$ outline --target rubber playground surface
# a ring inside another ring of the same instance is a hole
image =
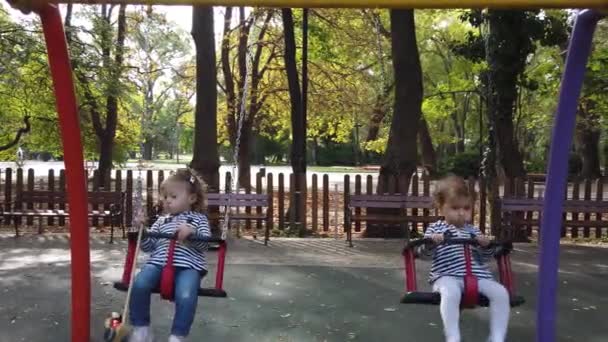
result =
[[[400,256],[400,240],[356,240],[354,249],[347,247],[343,240],[323,239],[275,239],[266,247],[258,241],[246,239],[230,241],[224,283],[230,297],[223,299],[199,297],[198,311],[189,341],[419,341],[442,341],[442,329],[438,307],[398,304],[403,288],[403,268]],[[70,341],[70,287],[68,239],[66,235],[27,236],[16,239],[9,235],[0,236],[0,342]],[[558,341],[608,342],[608,298],[605,294],[608,287],[608,248],[562,245],[558,306]],[[91,238],[92,280],[92,341],[101,341],[104,319],[109,312],[122,310],[125,294],[114,290],[111,284],[121,276],[126,243],[107,244],[105,237],[95,236]],[[525,297],[528,303],[512,310],[508,341],[534,341],[538,247],[531,245],[517,245],[512,259],[517,292]],[[487,335],[488,309],[465,310],[460,321],[464,341],[484,341]],[[173,305],[154,296],[152,308],[153,326],[157,341],[167,341],[173,313]],[[429,262],[417,262],[419,286],[427,289],[426,278]],[[214,268],[212,264],[206,285],[214,279]]]

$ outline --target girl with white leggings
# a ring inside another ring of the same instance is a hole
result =
[[[510,310],[510,302],[509,295],[504,286],[492,279],[492,274],[484,262],[492,257],[494,250],[489,248],[490,240],[482,234],[478,228],[471,225],[472,207],[475,200],[475,194],[471,192],[462,178],[454,176],[450,176],[439,181],[434,195],[436,204],[445,219],[435,222],[428,227],[425,233],[425,237],[433,239],[438,245],[434,251],[430,279],[434,291],[441,293],[440,311],[443,323],[446,342],[461,342],[459,323],[460,304],[464,288],[465,262],[463,245],[442,245],[444,234],[448,233],[455,238],[469,238],[473,235],[481,247],[473,249],[472,272],[477,278],[479,292],[489,298],[490,324],[490,331],[489,342],[504,342],[506,337]]]

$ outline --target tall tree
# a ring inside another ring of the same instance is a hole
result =
[[[130,72],[131,79],[141,94],[137,99],[133,107],[135,113],[141,113],[142,157],[146,160],[153,160],[153,147],[166,140],[165,127],[159,126],[159,115],[179,83],[184,81],[181,64],[192,55],[190,47],[184,36],[183,32],[168,21],[164,12],[145,11],[135,11],[128,13],[133,27],[128,41],[135,46],[130,56],[131,67]]]
[[[196,59],[197,63],[196,84],[195,134],[193,156],[190,166],[200,173],[212,191],[219,191],[219,157],[217,141],[217,77],[215,48],[213,7],[203,6],[193,6],[193,21],[192,34],[196,47]]]
[[[410,123],[419,123],[421,118],[421,107],[423,95],[422,80],[422,73],[417,43],[414,16],[414,10],[390,10],[391,21],[392,52],[395,81],[394,113],[392,119],[385,155],[380,170],[381,181],[384,177],[404,175],[409,178],[416,169],[417,163],[417,138],[419,125]],[[385,184],[379,180],[378,188],[379,192],[386,191]]]
[[[66,36],[72,52],[72,64],[76,77],[82,88],[84,97],[83,106],[85,110],[89,112],[94,130],[98,140],[99,156],[99,172],[101,176],[112,170],[114,143],[118,121],[118,100],[123,88],[121,81],[124,75],[124,62],[126,31],[126,5],[119,5],[115,30],[113,12],[116,7],[112,5],[99,5],[99,13],[92,14],[94,44],[98,46],[101,56],[91,59],[94,61],[98,60],[98,66],[94,68],[83,68],[82,66],[92,63],[86,56],[78,53],[78,51],[85,51],[88,43],[82,41],[74,31],[72,24],[72,5],[69,3],[65,19]],[[96,94],[98,88],[102,88],[101,95]],[[103,184],[104,177],[100,177],[100,184]]]
[[[541,16],[539,11],[504,10],[489,10],[485,14],[478,10],[463,14],[462,19],[468,21],[476,28],[488,27],[485,36],[470,33],[467,42],[463,44],[455,44],[455,51],[460,54],[473,60],[486,60],[487,68],[483,77],[487,103],[487,111],[489,126],[489,132],[495,134],[497,161],[504,171],[507,177],[517,177],[525,174],[523,158],[515,132],[514,117],[518,102],[518,93],[522,87],[526,87],[525,74],[528,59],[530,55],[536,51],[537,41],[544,46],[557,46],[567,38],[567,33],[563,24],[564,19],[563,15],[547,15]]]
[[[291,164],[295,179],[294,190],[300,194],[299,201],[305,200],[306,196],[306,184],[301,182],[303,177],[299,177],[306,174],[306,119],[303,110],[302,93],[301,93],[296,62],[296,50],[293,14],[291,8],[283,8],[282,15],[284,30],[284,39],[285,45],[284,56],[285,70],[287,75],[289,91],[292,135],[291,154]],[[301,210],[302,206],[298,206],[294,203],[290,205],[289,212],[295,211],[296,222],[304,222],[306,213]],[[305,227],[300,227],[299,235],[303,235]]]
[[[291,8],[282,9],[284,31],[285,47],[284,58],[285,68],[288,80],[289,90],[292,132],[291,165],[294,174],[301,174],[306,172],[306,134],[305,119],[302,110],[302,99],[296,61],[296,50],[293,14]]]
[[[236,67],[232,68],[230,55],[231,47],[231,38],[233,30],[230,25],[232,18],[232,7],[227,7],[224,17],[224,30],[221,48],[221,62],[224,85],[223,89],[226,96],[227,115],[226,120],[230,144],[234,149],[237,145],[237,136],[239,141],[237,155],[237,161],[240,186],[249,187],[251,180],[250,172],[254,125],[256,121],[256,117],[270,93],[261,89],[263,78],[268,71],[270,63],[277,57],[276,46],[273,42],[265,41],[271,20],[274,14],[274,10],[258,10],[246,18],[244,8],[239,8],[239,35],[236,43],[237,49]],[[247,58],[249,53],[252,57],[249,67],[249,73],[247,76]],[[257,34],[253,38],[255,43],[250,47],[248,43],[251,34]],[[246,84],[248,88],[248,94],[244,93]],[[261,19],[259,24],[257,19]]]
[[[608,99],[605,95],[608,88],[608,43],[606,39],[608,35],[608,25],[601,23],[597,28],[593,51],[587,66],[587,71],[582,94],[578,108],[575,141],[576,149],[581,157],[582,167],[579,176],[586,179],[594,179],[601,176],[600,142],[602,136],[601,131],[606,132],[606,124],[608,116]],[[608,149],[608,140],[604,134],[604,139]],[[604,152],[604,158],[608,161],[608,153]]]
[[[517,89],[518,79],[525,69],[527,56],[532,48],[530,39],[526,36],[526,32],[521,29],[525,24],[527,15],[522,11],[502,11],[490,10],[488,16],[489,25],[487,58],[488,68],[488,107],[489,115],[494,116],[491,121],[496,138],[498,159],[508,177],[517,177],[525,175],[525,171],[523,163],[523,158],[514,134],[513,115],[517,97]]]

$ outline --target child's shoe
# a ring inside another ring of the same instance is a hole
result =
[[[130,342],[151,342],[153,341],[153,337],[149,326],[140,326],[138,327],[134,327],[133,332],[131,336]]]

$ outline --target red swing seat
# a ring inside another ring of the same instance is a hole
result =
[[[161,233],[146,233],[146,236],[150,237],[170,239],[171,241],[169,248],[167,263],[162,272],[160,286],[152,291],[154,293],[159,293],[163,299],[169,300],[173,301],[174,289],[174,276],[173,257],[176,241],[173,235]],[[198,289],[198,296],[222,298],[227,297],[227,293],[223,288],[223,280],[227,247],[226,241],[219,238],[212,237],[203,239],[189,239],[195,241],[215,242],[219,244],[217,268],[214,287],[206,288],[202,287]],[[128,232],[128,248],[121,282],[116,282],[112,285],[117,290],[126,292],[129,287],[130,274],[134,264],[134,258],[137,241],[138,232]]]
[[[401,299],[401,303],[406,304],[418,304],[439,305],[441,301],[441,295],[437,292],[423,292],[417,290],[417,286],[415,260],[416,256],[415,249],[421,246],[434,244],[433,240],[429,238],[423,238],[410,241],[404,246],[402,254],[403,254],[405,267],[405,293]],[[485,307],[489,306],[489,300],[486,296],[479,293],[477,279],[472,273],[470,246],[475,246],[479,243],[474,239],[462,238],[446,238],[443,243],[446,244],[456,244],[463,245],[465,261],[466,273],[464,277],[464,289],[461,304],[461,308],[474,308],[478,306]],[[507,290],[509,294],[511,307],[516,307],[525,303],[525,299],[521,296],[515,295],[514,291],[512,271],[509,255],[513,248],[511,243],[507,242],[500,243],[496,242],[491,242],[491,246],[497,248],[493,256],[497,259],[500,282]]]

